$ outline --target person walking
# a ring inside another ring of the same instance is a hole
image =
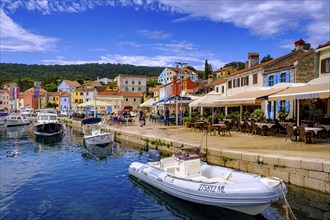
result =
[[[140,127],[143,127],[144,121],[144,111],[143,113],[142,109],[140,109],[139,114],[139,119]]]
[[[165,114],[165,126],[169,126],[169,118],[170,112],[168,107],[166,107]]]

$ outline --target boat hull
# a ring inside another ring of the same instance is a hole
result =
[[[251,215],[257,215],[263,211],[273,202],[281,198],[282,196],[282,191],[281,186],[272,189],[261,181],[247,182],[240,184],[225,182],[210,182],[181,178],[175,176],[164,171],[148,165],[137,162],[133,162],[129,168],[129,174],[171,195],[191,202],[231,209],[240,212]]]
[[[101,133],[97,135],[85,135],[84,138],[84,145],[86,148],[91,147],[106,147],[113,143],[114,142],[113,137],[111,133]]]
[[[64,125],[59,123],[51,122],[52,123],[48,123],[36,124],[34,127],[34,132],[35,136],[43,137],[47,137],[58,136],[64,132]]]

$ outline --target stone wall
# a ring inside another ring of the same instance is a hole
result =
[[[313,52],[308,55],[303,57],[298,60],[298,63],[296,67],[296,81],[294,82],[305,83],[317,77],[318,77],[317,68],[317,63],[316,54]]]
[[[266,154],[259,154],[229,150],[207,149],[201,149],[202,160],[203,160],[210,164],[218,165],[264,176],[271,176],[281,178],[285,183],[289,183],[298,186],[319,191],[330,194],[330,160],[314,159],[301,159],[303,158]],[[105,131],[112,132],[115,136],[117,142],[133,144],[142,151],[146,151],[150,149],[156,149],[160,151],[163,156],[171,156],[179,147],[186,146],[193,146],[186,142],[177,142],[170,139],[158,139],[146,136],[123,131],[115,127],[105,128]],[[68,119],[61,120],[76,131],[82,132],[80,121],[75,121]]]

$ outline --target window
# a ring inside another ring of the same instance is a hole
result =
[[[273,86],[274,84],[274,75],[270,75],[272,76],[269,76],[269,86]]]
[[[280,82],[286,82],[286,72],[282,73],[280,75]]]
[[[66,99],[64,97],[64,102],[66,102]]]
[[[248,79],[249,79],[247,75],[246,77],[242,77],[241,80],[241,86],[245,86],[249,84]]]
[[[78,99],[75,99],[75,103],[79,102],[78,101]]]
[[[234,79],[233,82],[233,88],[240,87],[240,79],[238,78],[239,79]]]
[[[136,89],[133,87],[132,90],[133,91]]]
[[[231,89],[232,87],[232,81],[230,81],[232,80],[228,81],[228,89]]]
[[[90,95],[88,94],[90,93],[86,92],[86,96]]]
[[[135,97],[134,99],[134,103],[136,101]]]
[[[78,95],[78,92],[76,92],[76,95]]]
[[[141,81],[139,81],[138,84],[141,85]]]
[[[126,79],[125,84],[128,84],[128,81]]]
[[[128,91],[128,87],[127,86],[125,90]]]
[[[330,73],[330,58],[325,59],[321,60],[321,73]]]
[[[258,75],[257,74],[253,74],[253,84],[257,84],[258,82]]]
[[[217,86],[216,88],[216,92],[218,93],[219,92],[219,88]]]
[[[141,91],[141,88],[139,86],[138,91]]]
[[[83,95],[83,92],[81,92],[80,95]]]
[[[135,82],[134,81],[133,79],[132,82],[133,86]]]
[[[224,93],[224,86],[222,86],[222,93]]]

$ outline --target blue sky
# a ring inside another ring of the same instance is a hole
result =
[[[282,0],[252,0],[248,1],[232,0],[122,0],[118,1],[110,0],[1,0],[0,11],[1,63],[50,64],[117,63],[152,66],[174,66],[177,61],[185,63],[203,71],[205,59],[212,64],[214,70],[229,62],[236,61],[246,62],[248,52],[258,52],[261,58],[269,54],[275,58],[290,52],[294,47],[294,41],[302,38],[314,48],[329,41],[330,35],[330,1],[326,0]]]

